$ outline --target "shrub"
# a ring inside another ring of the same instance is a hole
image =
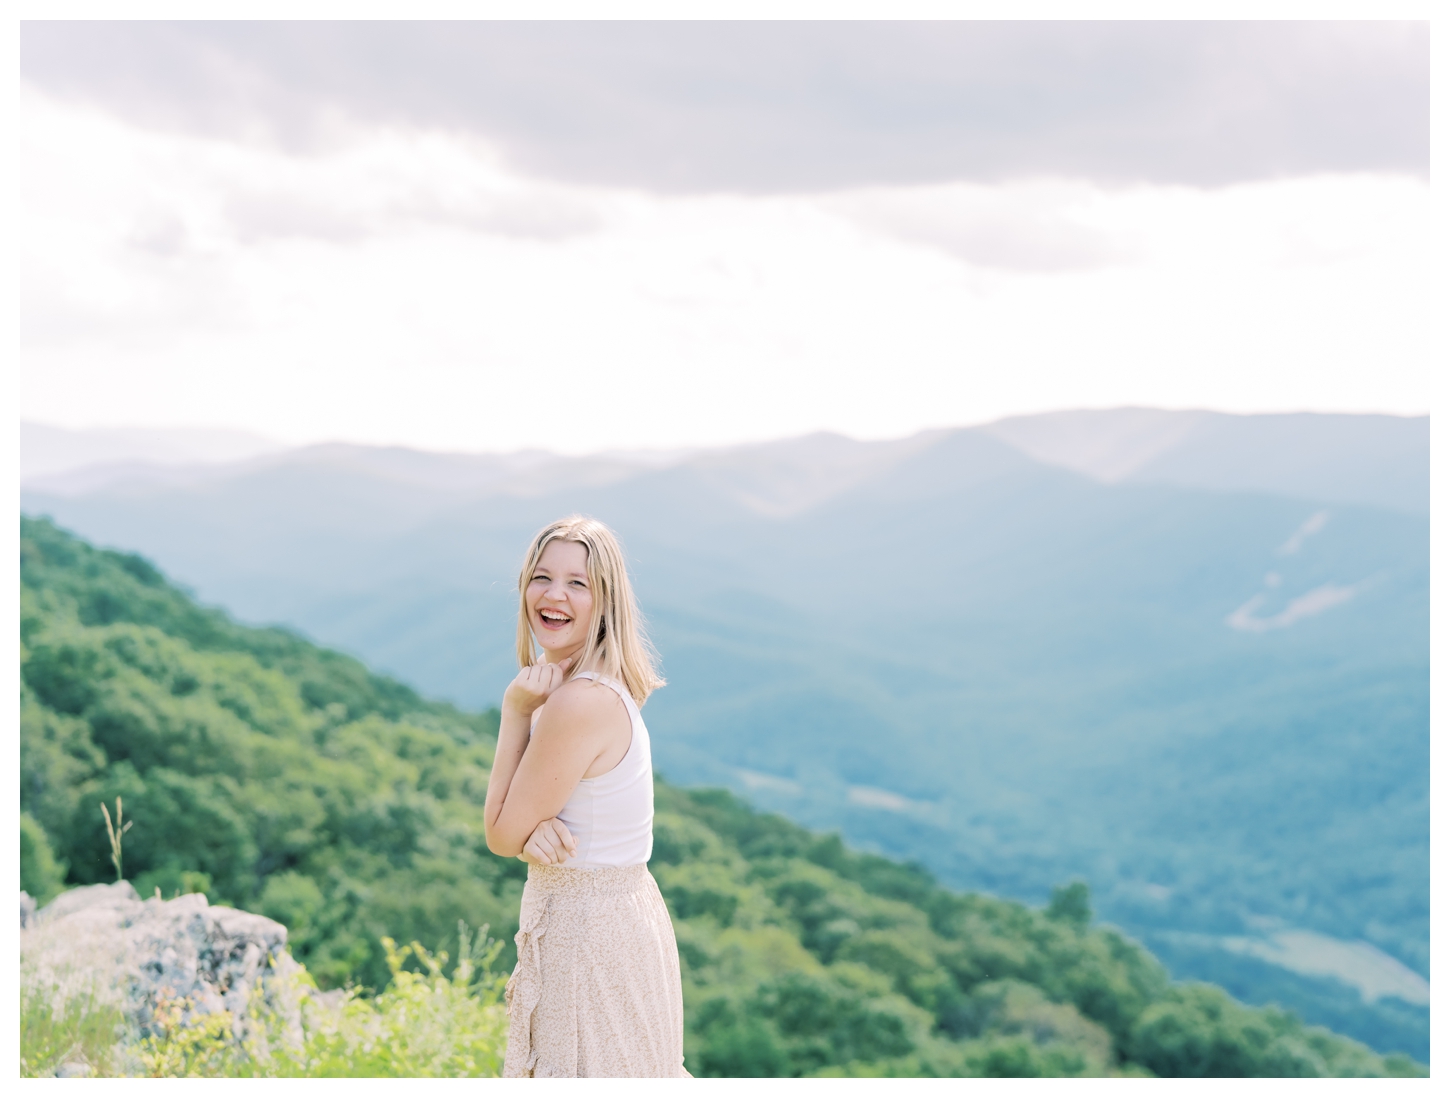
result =
[[[38,904],[43,905],[60,892],[64,885],[66,866],[55,857],[43,827],[29,813],[22,813],[20,821],[20,888],[35,898]]]
[[[393,978],[383,993],[371,999],[354,990],[321,993],[303,969],[295,977],[301,1005],[301,1030],[264,1003],[259,989],[238,1039],[230,1012],[193,1013],[186,998],[159,1003],[144,1035],[128,1028],[118,1007],[93,995],[65,996],[61,989],[27,984],[22,988],[21,1075],[48,1076],[69,1065],[74,1073],[160,1077],[351,1077],[426,1078],[498,1077],[502,1067],[507,1024],[502,999],[505,978],[492,970],[503,945],[459,927],[459,961],[446,976],[447,952],[431,952],[417,942],[401,947],[388,937],[381,942]],[[421,966],[421,973],[406,967],[410,962]]]

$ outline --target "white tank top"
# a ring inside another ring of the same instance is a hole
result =
[[[622,699],[631,719],[631,742],[625,755],[613,769],[595,777],[581,780],[558,816],[577,841],[577,853],[562,864],[571,868],[587,869],[631,866],[647,863],[652,853],[653,791],[652,759],[649,736],[638,707],[621,683],[586,670],[574,677],[596,679],[600,685],[613,689]]]

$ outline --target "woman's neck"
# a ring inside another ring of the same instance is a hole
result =
[[[594,670],[597,659],[591,661],[591,666],[587,668],[578,666],[578,660],[584,649],[585,645],[581,644],[568,649],[553,650],[543,649],[544,663],[557,664],[566,659],[572,658],[575,662],[571,669],[586,670]]]

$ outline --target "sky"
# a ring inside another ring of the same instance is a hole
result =
[[[228,427],[298,443],[332,439],[456,450],[661,448],[733,444],[828,429],[867,439],[1061,408],[1137,405],[1241,411],[1428,412],[1430,356],[1429,32],[1426,23],[613,24],[23,23],[18,147],[21,417],[65,427]]]

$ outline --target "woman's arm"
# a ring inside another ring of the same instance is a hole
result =
[[[555,817],[543,821],[537,826],[517,857],[529,864],[551,865],[562,864],[577,853],[577,842],[562,821]]]
[[[518,856],[540,823],[557,816],[590,766],[610,743],[617,702],[612,691],[592,689],[589,680],[578,680],[565,687],[550,690],[531,738],[528,734],[528,716],[515,712],[507,742],[502,720],[498,756],[504,756],[505,771],[500,769],[497,756],[485,806],[485,828],[490,851],[508,857]]]
[[[532,715],[564,681],[564,676],[571,661],[566,659],[556,666],[545,663],[523,668],[506,690],[501,708],[500,730],[486,795],[485,812],[486,835],[502,808],[518,766],[529,743],[529,732]]]

